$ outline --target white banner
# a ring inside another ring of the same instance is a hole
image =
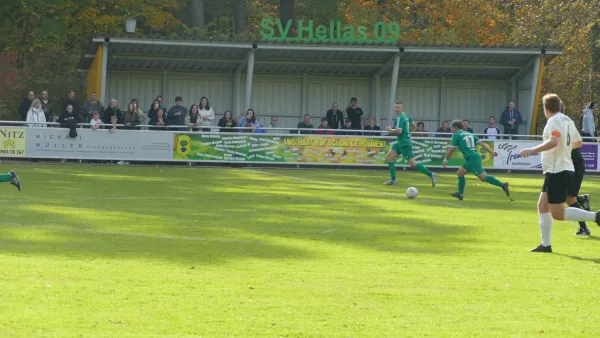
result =
[[[64,128],[26,128],[26,157],[76,159],[121,160],[166,161],[172,160],[173,148],[173,133],[166,131],[141,131],[119,130],[112,133],[104,129],[95,130],[89,129],[77,129],[78,136],[74,139],[68,138],[69,130]]]
[[[496,140],[494,143],[494,150],[499,154],[494,160],[494,169],[505,169],[528,170],[541,170],[541,157],[539,153],[523,159],[520,155],[521,150],[540,144],[540,141],[526,141]]]

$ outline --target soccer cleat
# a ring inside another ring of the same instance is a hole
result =
[[[598,212],[596,212],[595,222],[600,226],[600,211]]]
[[[436,187],[435,186],[437,182],[437,175],[436,173],[432,173],[431,179],[432,185],[432,187]]]
[[[22,191],[22,185],[20,180],[17,175],[14,171],[11,171],[10,174],[12,177],[12,178],[10,182],[13,185],[20,191]]]
[[[398,184],[398,181],[396,180],[390,180],[384,183],[385,186],[394,185]]]
[[[456,198],[461,201],[463,200],[463,195],[461,195],[457,192],[453,192],[455,193],[451,193],[451,196]]]
[[[585,194],[583,195],[577,196],[577,201],[585,211],[590,211],[590,198],[589,194]]]
[[[591,235],[591,231],[587,228],[585,229],[581,228],[574,234],[577,236],[589,236]]]
[[[547,246],[543,246],[541,243],[539,246],[535,248],[530,250],[530,252],[539,252],[548,253],[552,253],[552,249],[551,245]]]
[[[509,187],[509,183],[507,182],[506,181],[502,187],[503,190],[506,194],[508,198],[512,201],[513,201],[513,200],[510,195]]]

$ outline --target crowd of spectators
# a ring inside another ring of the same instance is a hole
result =
[[[243,116],[236,116],[229,110],[225,111],[222,117],[217,118],[208,98],[203,96],[197,104],[192,104],[188,109],[183,104],[183,99],[179,96],[175,98],[175,105],[167,109],[160,94],[151,104],[146,114],[141,108],[137,99],[132,99],[121,109],[117,100],[112,98],[108,107],[104,107],[98,100],[96,93],[91,93],[88,101],[81,105],[76,99],[76,93],[70,90],[59,111],[49,97],[47,91],[42,91],[37,99],[31,90],[19,105],[19,114],[22,121],[26,122],[28,126],[45,127],[47,122],[58,122],[63,128],[73,124],[88,123],[92,129],[104,128],[117,129],[139,129],[139,126],[148,126],[152,130],[178,130],[207,131],[216,125],[224,132],[267,133],[281,133],[278,117],[272,116],[267,127],[261,124],[255,110],[249,108]],[[344,110],[340,110],[337,102],[332,103],[331,107],[320,120],[320,124],[315,128],[311,123],[311,116],[307,113],[297,125],[297,130],[292,130],[291,133],[330,135],[357,135],[376,136],[382,134],[382,129],[373,117],[367,119],[357,99],[353,96]],[[462,120],[466,131],[484,134],[487,139],[495,139],[502,135],[515,135],[519,133],[519,127],[522,123],[522,116],[512,99],[501,114],[499,127],[494,116],[489,117],[488,125],[485,129],[476,131],[469,127],[469,119]],[[444,121],[434,134],[428,133],[423,122],[417,122],[417,128],[413,132],[413,137],[448,137],[451,132],[448,121]],[[595,133],[595,122],[590,111],[596,107],[592,101],[584,111],[584,135]]]

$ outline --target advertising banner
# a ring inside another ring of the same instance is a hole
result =
[[[107,130],[77,129],[77,138],[68,138],[69,129],[57,128],[26,128],[26,153],[28,157],[38,157],[68,159],[128,160],[159,161],[168,161],[172,159],[173,146],[172,141],[172,133],[164,131],[138,131],[118,130],[112,133]]]
[[[20,157],[25,156],[26,140],[26,133],[25,128],[20,128],[0,127],[0,157]]]
[[[394,138],[347,137],[295,135],[232,134],[190,134],[176,133],[173,140],[175,147],[173,154],[173,160],[227,162],[237,162],[241,161],[250,162],[273,163],[362,165],[386,165],[385,158],[387,153],[395,142]],[[431,166],[441,166],[450,141],[437,139],[424,139],[413,139],[413,150],[415,157],[418,161]],[[456,152],[447,165],[452,166],[460,166],[463,162],[462,154]],[[488,154],[482,156],[485,167],[493,167],[494,159]],[[407,164],[403,158],[399,158],[395,161],[399,164]],[[483,154],[484,150],[479,151]]]
[[[582,157],[583,155],[586,170],[594,170],[594,171],[598,169],[598,145],[596,144],[584,144],[581,149]]]
[[[495,160],[494,165],[494,169],[505,169],[528,170],[541,170],[541,157],[539,153],[534,154],[526,158],[522,158],[520,155],[521,149],[529,148],[537,145],[541,142],[530,141],[496,140],[495,143],[495,151],[498,152],[498,156]]]

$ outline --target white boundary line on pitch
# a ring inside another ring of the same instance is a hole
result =
[[[166,239],[190,241],[205,242],[219,242],[242,243],[250,243],[263,244],[263,241],[255,240],[231,239],[221,238],[201,237],[187,236],[165,235],[157,235],[140,233],[134,232],[118,231],[91,229],[85,229],[73,227],[54,226],[44,225],[13,223],[3,223],[2,225],[6,227],[33,228],[56,230],[68,232],[75,232],[88,233],[102,235],[113,235],[160,239]]]
[[[86,197],[70,199],[68,200],[73,201],[81,201],[104,200],[133,200],[144,199],[148,200],[153,199],[162,199],[160,200],[169,199],[182,199],[185,197],[169,197],[147,196],[126,196],[122,197]],[[0,202],[48,202],[48,199],[36,198],[29,199],[1,199]]]
[[[291,176],[273,173],[260,170],[248,169],[241,169],[243,170],[253,172],[259,174],[267,175],[284,178],[297,180],[310,182],[318,184],[323,184],[345,189],[356,190],[366,192],[379,194],[387,196],[392,196],[398,198],[402,196],[400,194],[382,191],[375,190],[359,187],[352,187],[330,182],[324,181],[315,180],[293,176]],[[460,205],[455,203],[436,200],[435,199],[421,198],[421,200],[432,203],[442,205],[454,207],[459,208],[469,208],[466,206]]]

